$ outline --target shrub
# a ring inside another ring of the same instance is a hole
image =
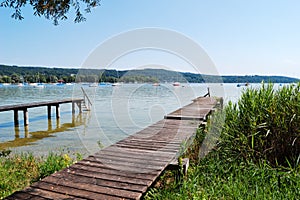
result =
[[[75,161],[66,154],[60,155],[50,152],[45,161],[40,164],[39,169],[40,176],[39,177],[40,179],[50,175],[57,171],[66,167],[70,165]]]
[[[245,159],[254,161],[267,160],[273,166],[295,167],[299,165],[300,155],[300,133],[299,129],[300,121],[300,84],[294,85],[289,85],[275,90],[273,84],[263,84],[260,89],[249,88],[245,90],[237,104],[230,102],[225,109],[226,117],[222,137],[222,147],[225,152],[236,158],[240,156]]]

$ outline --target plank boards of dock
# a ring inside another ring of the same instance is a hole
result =
[[[170,114],[178,117],[169,119],[168,115],[162,120],[108,147],[107,147],[67,168],[53,174],[49,176],[21,191],[16,192],[6,199],[140,199],[147,190],[163,172],[174,158],[180,155],[184,143],[193,139],[197,129],[210,112],[207,111],[214,109],[217,102],[212,97],[203,97],[196,100],[192,103]],[[185,115],[180,118],[180,113]]]

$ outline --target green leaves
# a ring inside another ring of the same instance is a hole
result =
[[[14,12],[11,17],[15,19],[20,20],[24,19],[21,12],[22,7],[28,4],[32,7],[34,11],[34,15],[39,16],[39,17],[44,16],[45,18],[53,21],[54,25],[58,25],[59,20],[67,20],[67,15],[72,7],[75,11],[75,16],[74,20],[76,23],[81,22],[86,20],[82,13],[82,7],[85,7],[84,10],[85,13],[90,13],[92,8],[100,5],[100,0],[5,0],[0,3],[0,7],[5,7],[10,8],[14,10]]]

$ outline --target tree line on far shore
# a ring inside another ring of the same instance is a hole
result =
[[[178,82],[201,83],[259,83],[263,82],[284,83],[288,83],[299,82],[299,79],[295,78],[280,76],[260,76],[256,75],[236,76],[226,76],[208,75],[185,72],[178,72],[161,69],[153,69],[131,70],[97,69],[54,68],[40,67],[20,67],[16,66],[0,65],[0,83],[20,83],[24,82],[31,83],[35,82],[48,83],[65,82],[63,83],[76,82],[106,82],[113,83],[118,82],[133,83],[137,82],[138,83]]]

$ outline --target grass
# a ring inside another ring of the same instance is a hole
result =
[[[70,165],[76,161],[73,159],[67,154],[63,154],[49,153],[49,155],[45,157],[35,157],[31,154],[24,153],[15,155],[11,155],[8,150],[0,152],[0,199],[10,195],[11,194],[16,191],[21,190],[28,186],[32,183],[37,181],[57,171]],[[81,159],[81,157],[78,153],[76,158]]]
[[[157,184],[148,191],[144,198],[147,199],[300,199],[300,169],[299,160],[300,136],[299,132],[300,118],[300,84],[283,87],[277,90],[274,89],[272,84],[268,84],[259,89],[248,88],[242,95],[237,104],[229,103],[222,112],[217,112],[211,119],[206,129],[199,129],[196,136],[194,145],[186,153],[185,157],[190,157],[191,164],[187,176],[176,182],[174,178],[175,172],[168,171],[161,177]]]
[[[220,158],[217,152],[213,152],[200,161],[201,162],[196,165],[191,166],[188,173],[188,176],[184,178],[180,184],[173,182],[166,184],[161,187],[152,188],[146,195],[145,199],[299,199],[300,193],[299,171],[284,171],[277,169],[275,169],[266,164],[257,165],[253,163],[231,161],[227,161],[222,158]]]

